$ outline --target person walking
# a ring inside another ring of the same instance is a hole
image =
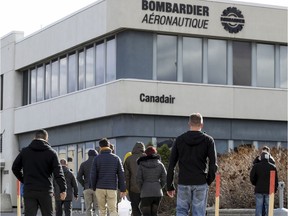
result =
[[[261,154],[261,158],[260,162],[254,164],[250,172],[250,179],[251,183],[255,186],[255,193],[256,209],[255,216],[260,216],[264,215],[264,216],[268,215],[269,209],[269,199],[270,177],[270,172],[274,170],[275,172],[275,193],[276,193],[278,186],[278,176],[276,166],[269,161],[270,159],[270,154],[267,152],[262,152]]]
[[[94,157],[98,155],[97,151],[91,148],[88,152],[88,158],[86,161],[82,162],[79,168],[79,170],[77,174],[77,179],[78,181],[84,189],[83,192],[85,205],[86,207],[86,216],[92,216],[93,214],[93,208],[97,216],[98,215],[99,215],[98,205],[95,192],[92,188],[90,182],[90,173]]]
[[[157,216],[158,209],[162,196],[163,198],[163,193],[162,189],[166,184],[166,179],[167,175],[165,167],[161,161],[160,162],[160,157],[157,153],[156,148],[150,146],[145,150],[146,156],[140,157],[137,162],[139,166],[136,179],[137,179],[137,183],[140,190],[140,198],[141,196],[140,208],[143,216]],[[133,215],[134,216],[134,212]]]
[[[28,147],[23,148],[14,161],[12,166],[12,170],[17,179],[24,184],[24,197],[25,215],[30,216],[37,216],[38,207],[39,205],[41,212],[42,216],[52,216],[53,214],[52,200],[53,194],[53,177],[59,186],[60,194],[60,199],[64,200],[66,196],[66,183],[63,172],[56,151],[52,149],[48,142],[48,135],[47,131],[42,129],[35,132],[35,138],[34,138]]]
[[[140,157],[147,155],[143,152],[145,151],[145,147],[144,143],[140,142],[136,142],[134,146],[132,151],[132,155],[128,157],[125,161],[124,166],[125,175],[126,185],[128,192],[129,198],[131,203],[132,211],[133,216],[141,216],[140,205],[139,207],[140,201],[140,190],[136,182],[136,178],[138,166],[137,161]]]
[[[190,115],[188,124],[190,130],[177,137],[173,145],[169,161],[169,164],[167,174],[167,193],[169,197],[174,197],[176,193],[174,183],[174,173],[175,167],[178,161],[179,166],[176,213],[177,216],[187,216],[191,206],[193,216],[204,216],[206,213],[208,187],[215,179],[217,168],[217,159],[214,139],[206,133],[202,132],[203,124],[203,116],[199,113],[194,113]]]
[[[96,190],[96,196],[99,208],[99,216],[106,216],[107,212],[106,205],[107,205],[109,212],[110,216],[118,216],[117,209],[117,189],[121,190],[120,191],[120,198],[125,197],[126,193],[126,187],[125,182],[124,171],[123,166],[121,160],[117,155],[113,154],[111,149],[109,147],[110,144],[108,139],[104,138],[99,141],[99,145],[101,148],[100,152],[98,156],[94,158],[92,166],[90,175],[91,181],[91,185],[94,191]]]
[[[64,173],[65,181],[66,179],[67,191],[67,195],[65,199],[66,200],[61,200],[60,197],[60,190],[58,185],[55,181],[54,184],[54,193],[56,205],[56,216],[62,216],[63,212],[63,208],[61,207],[65,206],[64,207],[65,216],[72,216],[72,206],[73,196],[76,201],[78,198],[78,185],[75,177],[71,170],[68,167],[68,163],[65,159],[61,159],[60,162],[61,165]]]

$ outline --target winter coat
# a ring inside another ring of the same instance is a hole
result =
[[[275,165],[269,162],[269,155],[267,154],[263,154],[262,152],[261,157],[261,161],[253,165],[252,169],[250,173],[250,179],[251,183],[255,186],[255,193],[265,194],[269,194],[270,176],[270,171],[274,170],[275,172],[275,191],[273,192],[276,192],[278,187],[278,177],[277,170]],[[264,156],[267,155],[266,157]]]
[[[75,177],[71,170],[65,166],[62,166],[62,167],[64,174],[66,182],[67,188],[65,201],[72,201],[74,196],[76,199],[78,196],[78,185]],[[54,188],[55,200],[61,200],[60,197],[60,190],[58,185],[55,181]]]
[[[66,192],[66,184],[62,168],[59,161],[56,151],[51,148],[48,142],[44,140],[40,139],[34,139],[28,147],[22,149],[14,161],[12,166],[12,170],[17,179],[23,183],[24,183],[24,193],[31,191],[45,191],[53,193],[53,175],[55,180],[59,186],[61,192]],[[21,171],[23,167],[23,172]]]
[[[213,182],[215,178],[215,174],[217,170],[217,160],[215,144],[214,140],[212,137],[201,131],[188,131],[176,138],[175,142],[172,148],[167,175],[167,191],[175,190],[173,182],[175,165],[179,162],[179,167],[178,184],[185,185],[201,185],[206,183],[209,185]]]
[[[166,171],[165,167],[161,161],[160,160],[160,156],[156,154],[147,156],[138,159],[138,163],[139,165],[137,173],[136,180],[141,192],[140,195],[141,198],[148,197],[159,197],[163,196],[162,188],[166,185]]]
[[[136,143],[132,151],[132,155],[127,158],[124,164],[125,176],[127,190],[136,193],[140,193],[140,190],[136,182],[136,177],[138,166],[137,162],[138,158],[145,156],[144,150],[145,152],[145,146],[141,143]]]
[[[106,148],[101,148],[100,154],[96,157],[94,158],[91,170],[90,179],[91,177],[91,185],[93,190],[96,190],[96,188],[102,189],[115,190],[119,189],[122,193],[126,191],[124,172],[123,166],[121,160],[117,155],[113,154],[111,150],[112,149]]]
[[[92,188],[90,184],[90,172],[94,158],[96,156],[89,156],[89,158],[81,164],[79,170],[77,174],[77,179],[80,184],[84,187],[84,190],[91,188]]]

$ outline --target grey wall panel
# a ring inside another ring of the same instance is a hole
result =
[[[49,136],[49,141],[52,146],[65,145],[90,141],[94,140],[98,140],[105,137],[117,139],[117,145],[123,147],[125,151],[131,150],[135,142],[140,138],[146,144],[150,141],[152,137],[156,137],[161,140],[162,139],[173,138],[178,136],[188,130],[188,117],[156,116],[123,114],[123,115],[112,116],[104,118],[98,119],[67,125],[47,129]],[[205,118],[203,131],[212,136],[218,140],[239,140],[262,141],[287,142],[287,122],[239,120],[227,119]],[[20,134],[18,137],[20,145],[20,149],[28,145],[33,137],[35,132],[30,133]]]
[[[153,80],[152,74],[153,70],[152,71],[153,63],[153,34],[148,32],[126,31],[118,34],[117,37],[117,79],[126,78],[146,79]]]

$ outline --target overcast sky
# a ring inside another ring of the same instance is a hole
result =
[[[24,31],[24,35],[26,36],[66,16],[98,0],[1,0],[0,7],[0,38],[5,35],[12,31]],[[248,2],[252,2],[262,4],[276,5],[288,7],[288,0],[233,0],[235,1]]]

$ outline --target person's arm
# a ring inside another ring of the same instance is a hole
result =
[[[12,171],[13,173],[20,182],[22,183],[24,182],[23,178],[23,174],[22,170],[23,166],[22,161],[22,156],[21,152],[20,152],[14,161],[12,167]]]
[[[77,174],[77,179],[81,186],[84,188],[85,183],[83,178],[84,174],[84,169],[83,162],[80,166],[79,170]]]
[[[213,139],[214,138],[211,138],[208,150],[209,166],[209,168],[207,178],[207,184],[210,185],[215,179],[218,166],[217,163],[217,155],[216,150],[215,143]]]
[[[255,186],[257,181],[256,172],[255,165],[254,165],[251,170],[250,173],[250,182],[253,183],[251,184]]]
[[[92,166],[90,172],[90,186],[94,191],[96,190],[97,174],[97,161],[98,157],[95,157],[93,161]]]
[[[118,158],[118,166],[117,171],[118,181],[118,185],[120,192],[125,193],[126,193],[126,186],[125,182],[124,169],[120,158]]]
[[[72,175],[72,185],[75,199],[79,198],[78,197],[78,185],[75,177],[73,173],[71,173]]]
[[[160,183],[162,188],[164,188],[166,184],[167,174],[166,170],[164,165],[162,163],[161,172]]]
[[[169,164],[167,174],[167,192],[170,191],[175,191],[174,180],[175,167],[178,161],[178,156],[179,158],[177,147],[177,138],[172,148],[170,157],[169,162]]]
[[[129,158],[127,158],[124,164],[124,170],[126,185],[127,190],[129,191],[130,189],[130,179],[131,175],[130,170],[130,165],[129,167],[130,163]]]

